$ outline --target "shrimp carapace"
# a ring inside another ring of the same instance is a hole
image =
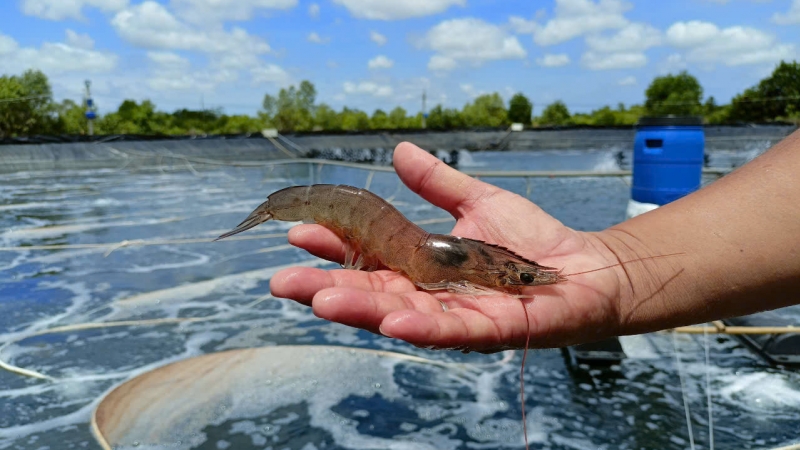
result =
[[[344,185],[322,185],[288,187],[273,193],[233,230],[217,238],[222,239],[252,228],[269,220],[300,221],[322,225],[332,231],[347,244],[344,268],[373,270],[383,266],[404,274],[419,287],[426,290],[447,290],[458,293],[478,295],[516,289],[520,287],[553,284],[567,280],[558,269],[541,265],[500,246],[476,240],[447,235],[429,233],[407,219],[395,207],[376,195],[366,190]]]

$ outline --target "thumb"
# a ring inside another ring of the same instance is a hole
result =
[[[498,189],[493,186],[475,179],[450,167],[439,159],[415,145],[407,142],[403,142],[397,145],[393,155],[393,164],[400,179],[413,191],[429,202],[449,212],[458,219],[476,203],[478,199],[495,193]]]

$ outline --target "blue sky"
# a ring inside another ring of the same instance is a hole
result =
[[[797,59],[800,48],[800,0],[546,0],[313,0],[3,0],[0,10],[0,74],[18,74],[28,68],[40,68],[50,77],[56,99],[81,99],[84,79],[92,79],[94,97],[102,113],[115,109],[124,98],[150,99],[161,109],[220,107],[227,113],[255,113],[260,107],[263,95],[306,79],[317,85],[318,100],[338,109],[345,105],[371,111],[377,108],[389,110],[399,104],[412,113],[420,110],[422,89],[427,91],[429,108],[437,103],[459,108],[479,94],[498,91],[507,101],[515,92],[522,92],[534,101],[536,114],[551,101],[562,99],[572,110],[584,111],[606,105],[642,103],[647,85],[657,75],[687,70],[699,79],[706,93],[724,102],[770,73],[777,61]]]

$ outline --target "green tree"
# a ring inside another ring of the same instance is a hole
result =
[[[521,123],[528,126],[531,122],[531,118],[533,110],[533,104],[526,96],[521,93],[517,93],[510,99],[508,114],[508,120],[513,123]]]
[[[85,116],[85,107],[69,99],[64,99],[62,103],[55,106],[58,118],[57,133],[72,135],[84,135],[88,133],[88,122]]]
[[[479,96],[471,103],[466,104],[462,111],[462,116],[466,125],[472,127],[482,126],[495,127],[506,125],[508,122],[508,114],[503,101],[497,92],[492,94],[486,94]]]
[[[384,111],[380,109],[376,109],[370,119],[370,128],[373,129],[380,130],[392,128],[390,120],[388,115]]]
[[[352,109],[345,107],[341,113],[342,119],[342,129],[349,131],[353,131],[368,130],[370,127],[370,123],[369,116],[364,112],[357,109]]]
[[[260,119],[251,117],[246,115],[234,115],[230,116],[222,115],[216,128],[211,131],[214,134],[234,134],[253,133],[261,131],[263,124]]]
[[[444,108],[440,105],[436,105],[430,112],[427,121],[427,127],[433,129],[454,129],[463,128],[465,125],[464,119],[461,113],[456,109],[448,108]]]
[[[559,100],[552,103],[544,109],[538,121],[542,125],[564,125],[570,122],[571,117],[568,108],[563,102]]]
[[[646,96],[645,106],[647,114],[655,116],[672,115],[696,115],[702,112],[701,102],[703,90],[696,78],[685,71],[681,71],[678,75],[669,75],[657,77],[653,80],[645,92]]]
[[[40,70],[29,70],[18,76],[0,76],[0,136],[13,136],[35,134],[49,134],[56,130],[58,122],[52,102],[52,92],[48,79]]]
[[[389,121],[392,129],[401,129],[408,128],[407,120],[407,113],[405,109],[397,105],[389,114]]]
[[[171,115],[169,126],[171,134],[196,134],[211,133],[215,130],[223,127],[228,119],[223,113],[221,109],[190,110],[185,108],[174,111]]]
[[[314,114],[314,129],[319,131],[324,130],[342,130],[342,122],[340,114],[339,114],[329,106],[323,103],[316,107]]]
[[[156,111],[156,106],[149,100],[145,100],[139,103],[133,100],[127,99],[121,104],[116,112],[107,114],[100,119],[96,121],[98,134],[142,134],[149,135],[174,133],[175,131],[171,126],[172,116],[164,112]]]
[[[775,69],[770,76],[762,80],[755,86],[747,89],[733,99],[730,108],[730,119],[738,121],[761,122],[768,121],[800,115],[800,64],[796,61],[789,63],[782,61]]]
[[[615,112],[611,110],[610,106],[606,106],[592,112],[591,117],[591,124],[597,126],[612,126],[617,124],[617,118]]]
[[[405,123],[405,128],[410,129],[422,129],[423,116],[422,112],[419,112],[413,116],[407,117]]]
[[[28,133],[33,123],[33,109],[32,104],[25,98],[24,88],[16,77],[2,76],[0,79],[0,137],[4,137],[15,136]]]
[[[263,112],[271,124],[282,131],[296,131],[311,130],[314,123],[314,111],[316,96],[316,90],[313,84],[305,80],[300,83],[299,89],[292,86],[280,90],[277,98],[267,93],[262,102]]]

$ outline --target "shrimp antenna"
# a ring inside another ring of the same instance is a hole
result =
[[[562,275],[566,277],[583,274],[586,274],[599,271],[618,266],[622,266],[626,264],[636,262],[661,258],[663,258],[681,255],[685,255],[685,251],[676,253],[638,258],[633,260],[626,261],[595,269]]]

